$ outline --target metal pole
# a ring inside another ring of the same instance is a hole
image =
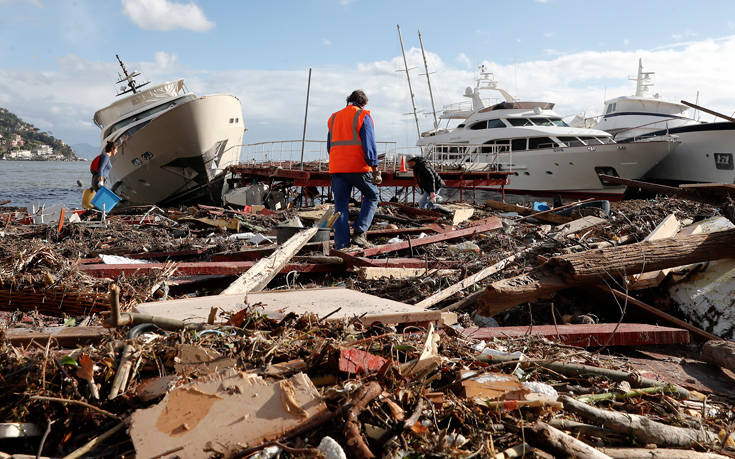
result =
[[[400,26],[398,24],[397,27],[403,58],[405,71],[407,78],[409,89],[413,110],[416,126],[418,136],[421,136],[416,109],[414,95],[411,84],[410,77],[407,65],[404,46],[400,30]]]
[[[304,123],[303,130],[301,148],[301,155],[300,159],[301,163],[300,168],[302,171],[304,168],[304,159],[305,139],[307,124],[308,111],[310,90],[310,85],[312,70],[313,69],[309,68],[306,103]]]
[[[421,34],[419,29],[418,34],[424,63],[427,81],[431,102],[434,121],[434,129],[438,129],[438,122],[435,107],[431,85],[430,80],[429,72],[426,58]]]

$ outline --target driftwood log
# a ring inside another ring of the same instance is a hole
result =
[[[702,346],[701,355],[702,360],[729,370],[735,372],[735,342],[731,341],[717,340],[712,340],[707,342]]]
[[[602,280],[609,279],[701,262],[735,257],[735,229],[718,232],[636,243],[623,246],[589,250],[577,253],[553,257],[541,266],[526,274],[495,282],[488,286],[479,300],[479,313],[486,316],[492,316],[523,303],[551,297],[558,291],[568,288],[597,283]]]
[[[657,422],[643,416],[627,413],[622,413],[596,408],[567,396],[561,396],[560,399],[566,408],[579,414],[586,420],[599,424],[612,431],[633,436],[640,442],[646,444],[655,444],[659,446],[690,448],[695,445],[711,446],[718,442],[718,436],[710,431],[671,426]]]
[[[552,453],[556,457],[571,457],[585,459],[610,459],[610,457],[591,446],[541,421],[538,421],[530,427],[525,428],[523,434],[527,443],[544,451]]]

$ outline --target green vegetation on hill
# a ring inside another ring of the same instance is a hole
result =
[[[2,139],[0,139],[0,157],[4,156],[12,150],[29,150],[33,151],[42,145],[47,145],[53,148],[53,154],[62,155],[65,160],[76,160],[78,159],[71,147],[55,137],[24,121],[17,116],[6,109],[0,107],[0,135],[2,135]],[[25,144],[21,147],[12,147],[10,143],[13,134],[19,135]]]

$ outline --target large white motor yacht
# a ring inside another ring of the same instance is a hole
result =
[[[612,133],[617,141],[675,135],[680,139],[681,143],[674,151],[646,174],[646,178],[657,181],[674,183],[701,182],[735,183],[735,164],[732,157],[735,152],[735,123],[729,122],[703,123],[687,115],[689,107],[683,104],[661,100],[659,94],[650,95],[650,89],[653,85],[651,76],[654,72],[644,72],[640,58],[636,79],[636,92],[634,96],[623,96],[605,101],[604,114],[594,118],[597,123],[589,123],[592,127]]]
[[[472,169],[493,169],[513,172],[507,191],[519,193],[547,195],[551,194],[597,196],[615,200],[621,198],[626,187],[604,184],[598,175],[603,174],[639,179],[676,147],[676,140],[665,138],[619,144],[614,141],[611,134],[600,130],[569,127],[553,109],[554,103],[518,101],[498,86],[492,75],[480,67],[480,75],[475,88],[467,87],[464,96],[472,99],[471,106],[455,104],[442,110],[440,118],[450,120],[462,120],[461,124],[452,129],[436,129],[423,133],[417,143],[431,162],[442,164],[453,163]],[[480,97],[482,90],[496,90],[506,100],[492,105]]]
[[[119,95],[133,93],[94,113],[94,121],[101,130],[101,144],[103,148],[108,140],[118,144],[118,152],[112,159],[109,186],[127,205],[148,204],[166,205],[197,200],[216,200],[220,193],[224,170],[238,161],[244,132],[241,102],[233,95],[213,95],[198,97],[187,90],[182,79],[164,83],[143,90],[139,89],[149,83],[137,84],[134,79],[139,73],[129,73],[120,60],[124,72],[118,83],[125,83]]]

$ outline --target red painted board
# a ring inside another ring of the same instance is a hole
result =
[[[244,262],[202,262],[178,263],[174,276],[203,275],[238,275],[244,273],[256,263],[252,261]],[[105,277],[114,278],[122,274],[130,275],[141,274],[166,269],[170,264],[162,263],[152,263],[148,264],[100,264],[80,265],[79,270],[96,277]],[[281,273],[287,273],[292,271],[322,273],[343,271],[345,266],[332,264],[317,264],[293,263],[285,266]]]
[[[339,349],[338,367],[339,371],[351,374],[366,374],[378,371],[389,361],[379,356],[374,355],[364,351],[356,349]]]
[[[581,347],[614,346],[631,346],[661,344],[688,344],[690,339],[688,331],[682,329],[635,323],[621,323],[617,329],[615,323],[605,323],[601,324],[583,324],[526,326],[475,328],[468,328],[461,331],[465,336],[475,339],[511,338],[532,335],[546,338],[553,341],[559,341],[564,344]],[[615,331],[613,338],[609,339],[614,329]]]
[[[363,256],[367,257],[390,252],[407,249],[411,247],[417,247],[442,241],[471,236],[477,234],[497,229],[502,227],[501,219],[497,217],[492,217],[488,222],[482,225],[450,231],[420,238],[411,239],[411,241],[404,241],[394,244],[390,244],[369,248],[349,253],[354,256]]]

